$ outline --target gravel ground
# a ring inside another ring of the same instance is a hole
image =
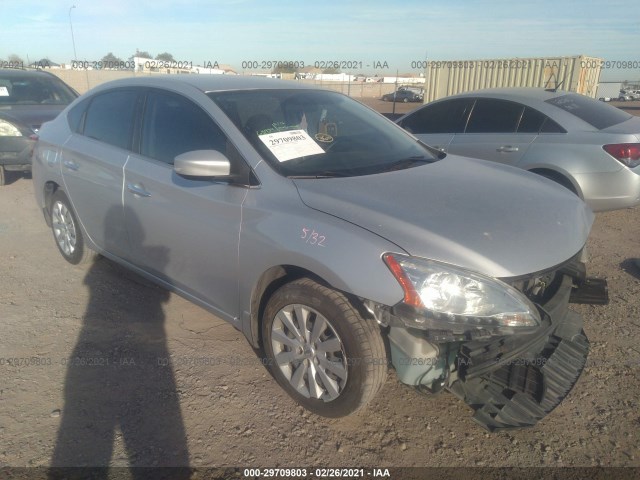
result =
[[[185,465],[196,466],[325,466],[640,466],[640,377],[640,264],[640,208],[598,214],[588,244],[591,275],[608,279],[611,301],[608,306],[573,306],[582,316],[592,345],[588,365],[572,392],[551,415],[533,428],[488,434],[471,420],[471,409],[451,395],[421,396],[397,383],[393,371],[379,395],[367,408],[345,419],[325,419],[303,411],[276,385],[241,334],[216,317],[181,298],[160,289],[102,259],[82,268],[68,265],[57,252],[52,236],[35,204],[30,180],[23,177],[0,189],[0,466],[97,465],[128,466]],[[78,355],[87,358],[82,364],[73,360]]]

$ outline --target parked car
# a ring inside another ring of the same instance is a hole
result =
[[[7,171],[25,172],[31,170],[31,157],[35,141],[34,137],[42,123],[51,120],[78,96],[76,92],[58,78],[51,74],[40,70],[0,69],[0,186],[5,185]]]
[[[346,95],[288,82],[253,77],[175,76],[140,77],[105,83],[77,99],[57,119],[42,126],[34,157],[33,175],[35,194],[61,255],[73,265],[88,260],[94,250],[206,308],[242,331],[252,346],[261,349],[273,377],[292,398],[314,413],[331,417],[345,416],[368,403],[384,384],[389,364],[395,368],[399,380],[428,393],[447,388],[475,409],[475,420],[488,429],[533,425],[559,404],[580,376],[589,350],[580,316],[568,310],[568,301],[604,296],[585,275],[582,253],[594,216],[581,200],[549,180],[513,168],[441,153],[421,143],[394,124]]]
[[[621,91],[619,96],[618,99],[620,101],[629,101],[640,100],[640,93],[639,93],[635,91]]]
[[[417,92],[410,90],[398,90],[395,92],[390,93],[382,96],[382,100],[386,101],[397,102],[405,102],[403,103],[412,102],[421,102],[424,96]]]
[[[453,96],[432,102],[399,118],[397,123],[423,141],[442,151],[512,165],[534,172],[558,182],[579,196],[596,212],[630,207],[640,204],[640,119],[614,107],[579,94],[530,88],[502,88],[476,91]]]

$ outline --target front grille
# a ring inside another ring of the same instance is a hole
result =
[[[502,278],[501,280],[520,291],[533,302],[540,305],[544,305],[556,295],[565,275],[567,275],[573,279],[576,284],[582,283],[586,276],[586,270],[584,265],[581,260],[581,252],[580,252],[567,261],[555,267],[528,275],[508,278]]]

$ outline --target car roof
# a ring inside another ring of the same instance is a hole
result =
[[[16,77],[24,78],[26,76],[39,77],[45,77],[49,78],[53,77],[57,79],[58,77],[49,72],[41,70],[34,70],[15,68],[0,68],[0,76],[7,78]]]
[[[140,86],[181,89],[188,85],[204,92],[262,89],[308,89],[312,87],[292,81],[254,76],[247,76],[216,74],[165,74],[163,75],[144,75],[116,80],[103,83],[91,91],[100,90],[109,88],[131,86]]]
[[[470,91],[446,98],[461,97],[469,97],[467,96],[494,98],[517,101],[525,104],[533,102],[543,102],[548,100],[554,98],[569,94],[575,94],[575,92],[529,87],[515,87],[511,88],[494,88]]]

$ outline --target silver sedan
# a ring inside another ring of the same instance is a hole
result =
[[[341,94],[278,80],[220,75],[172,75],[124,79],[103,84],[82,96],[40,130],[33,162],[34,193],[62,256],[73,265],[89,259],[93,250],[202,306],[242,331],[277,381],[292,398],[312,412],[331,417],[348,415],[371,401],[385,381],[389,364],[395,368],[398,380],[426,394],[446,389],[472,406],[475,420],[488,430],[535,424],[558,405],[576,382],[586,362],[589,346],[579,315],[570,311],[567,303],[594,299],[594,282],[588,280],[582,254],[594,215],[582,201],[554,183],[514,168],[439,153],[362,104]],[[216,383],[215,373],[205,381]]]
[[[398,119],[397,123],[424,142],[445,152],[508,164],[534,172],[558,182],[578,195],[596,212],[631,207],[640,204],[640,119],[614,107],[575,93],[529,88],[503,88],[470,92],[445,98],[425,105]]]

